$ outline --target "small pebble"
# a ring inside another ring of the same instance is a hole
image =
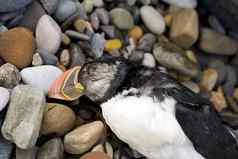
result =
[[[25,150],[21,149],[17,147],[16,146],[16,151],[15,156],[16,154],[16,159],[35,159],[37,154],[38,148],[39,147],[35,147]]]
[[[210,100],[213,104],[213,105],[218,112],[220,112],[224,109],[227,108],[227,102],[224,95],[224,94],[223,90],[220,86],[217,91],[213,91],[211,94],[211,96]]]
[[[106,41],[104,35],[102,34],[95,33],[97,34],[93,34],[93,36],[91,38],[90,43],[93,54],[94,52],[94,57],[96,58],[100,58],[103,54],[103,49],[104,51]]]
[[[105,36],[108,36],[110,38],[115,38],[116,36],[116,28],[114,26],[108,25],[105,25],[101,26],[102,31],[107,35]]]
[[[110,11],[110,16],[113,24],[117,27],[122,30],[126,30],[131,29],[134,25],[134,21],[132,16],[130,12],[129,13],[126,9],[120,8],[115,8]]]
[[[61,42],[61,37],[62,33],[60,28],[56,22],[55,23],[54,19],[47,15],[43,15],[38,22],[36,29],[36,38],[37,48],[40,49],[45,50],[49,53],[51,54],[55,54],[58,50],[60,46]]]
[[[200,86],[202,90],[209,91],[213,90],[213,89],[215,86],[217,82],[218,76],[218,74],[216,70],[214,69],[209,68],[205,70],[204,69],[202,79],[200,83]]]
[[[60,63],[66,67],[70,64],[70,57],[71,59],[70,54],[68,49],[64,49],[64,51],[63,49],[60,55]]]
[[[90,16],[90,18],[91,24],[94,29],[94,30],[98,30],[100,26],[100,21],[97,13],[95,12],[93,12]]]
[[[59,0],[40,0],[40,1],[42,5],[49,15],[53,14],[56,10],[59,2]]]
[[[134,26],[133,28],[129,30],[128,36],[131,38],[132,38],[136,41],[140,40],[140,39],[143,35],[143,31],[141,27],[137,26]]]
[[[18,69],[13,65],[9,63],[7,63],[3,65],[0,68],[0,86],[11,89],[18,85],[19,84],[21,80],[21,76]]]
[[[84,8],[87,13],[91,13],[93,9],[94,5],[93,0],[83,0],[82,4]]]
[[[54,134],[60,135],[61,136],[65,134],[72,129],[74,125],[76,120],[76,116],[74,112],[68,107],[64,105],[55,103],[48,103],[47,106],[46,110],[44,114],[42,125],[41,132],[43,135]]]
[[[85,154],[81,157],[79,158],[82,159],[113,159],[105,153],[96,151],[97,152],[90,152]]]
[[[70,63],[70,68],[71,68],[78,65],[81,66],[83,66],[85,64],[86,60],[86,58],[81,49],[78,45],[74,44],[71,44],[70,47],[70,58],[71,56]]]
[[[173,18],[174,17],[170,14],[169,14],[164,17],[166,26],[169,27],[171,27]]]
[[[104,146],[102,144],[98,144],[100,145],[97,145],[94,147],[93,148],[91,151],[92,152],[101,152],[105,153],[104,150]]]
[[[90,37],[88,35],[81,33],[78,32],[73,30],[68,30],[64,33],[71,38],[73,38],[77,40],[84,40],[89,41],[90,39]]]
[[[140,50],[147,52],[151,52],[153,48],[153,44],[154,45],[156,41],[156,37],[152,34],[148,33],[144,35],[139,41],[137,49]]]
[[[171,5],[177,6],[183,8],[196,8],[197,4],[197,0],[161,0]]]
[[[71,41],[71,40],[66,34],[62,33],[61,37],[61,41],[63,45],[67,46],[70,45]]]
[[[144,56],[142,63],[142,65],[143,65],[150,68],[154,68],[156,66],[156,62],[152,54],[150,53],[145,53]]]
[[[4,109],[9,101],[10,95],[9,91],[5,88],[4,87],[0,87],[0,112]]]
[[[102,122],[100,121],[94,121],[94,122],[83,125],[77,128],[65,135],[64,140],[64,145],[66,152],[70,153],[71,154],[81,154],[89,150],[100,138],[104,130],[104,126]]]
[[[43,60],[40,55],[39,53],[35,53],[33,56],[32,65],[34,66],[38,66],[43,65]]]
[[[88,23],[84,20],[79,18],[74,21],[74,26],[77,31],[81,33],[82,33],[86,30]]]
[[[106,9],[102,8],[97,8],[95,11],[98,16],[100,23],[104,25],[109,25],[110,20],[109,13]]]
[[[58,63],[58,59],[55,55],[51,54],[46,51],[41,49],[42,50],[37,50],[37,51],[40,55],[43,60],[43,63],[46,65],[56,65]]]
[[[102,0],[93,0],[93,3],[94,7],[103,7],[104,5],[104,1]]]
[[[198,63],[196,56],[194,52],[190,50],[187,50],[186,53],[187,58],[192,62],[194,63]]]
[[[132,52],[129,56],[129,60],[133,62],[140,63],[141,63],[144,58],[144,52],[143,51],[135,50],[136,51],[132,51]]]
[[[198,84],[195,83],[191,81],[186,81],[181,83],[183,84],[183,85],[191,90],[195,93],[199,93],[200,92],[200,88],[199,88]]]
[[[141,17],[142,19],[147,28],[153,33],[158,35],[162,34],[165,30],[165,23],[164,19],[160,13],[152,7],[150,6],[144,6],[140,9]]]
[[[110,40],[107,40],[105,44],[105,51],[108,51],[109,52],[113,50],[114,49],[120,49],[122,47],[122,43],[120,39],[114,39]]]

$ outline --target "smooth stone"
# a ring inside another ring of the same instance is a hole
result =
[[[93,1],[94,0],[83,0],[82,4],[84,8],[87,13],[91,13],[92,11],[94,6]]]
[[[9,91],[5,88],[4,87],[0,87],[0,112],[4,109],[9,101],[10,95]]]
[[[183,8],[196,8],[197,4],[197,0],[161,0],[171,5],[177,6]]]
[[[144,52],[139,50],[136,50],[132,52],[129,56],[129,60],[136,63],[142,63],[144,59]]]
[[[193,9],[182,9],[172,16],[174,17],[173,18],[170,33],[170,38],[174,43],[183,48],[187,49],[191,47],[198,39],[199,33],[199,21],[197,12]]]
[[[132,6],[136,4],[137,0],[128,0],[126,1],[129,6]]]
[[[56,10],[59,2],[59,0],[40,0],[40,1],[42,5],[49,15],[53,14]]]
[[[100,26],[103,32],[110,38],[115,38],[116,36],[116,30],[115,26],[111,25],[103,25],[101,26]]]
[[[90,38],[87,34],[76,32],[78,31],[71,30],[67,30],[65,33],[66,35],[77,40],[82,40],[89,41],[90,39]]]
[[[38,151],[38,147],[34,147],[26,150],[21,149],[17,147],[16,148],[16,154],[15,152],[16,156],[16,159],[36,159],[37,151]]]
[[[98,16],[100,23],[104,25],[109,25],[110,21],[110,18],[109,13],[106,9],[102,8],[97,8],[95,11]]]
[[[183,85],[191,90],[195,93],[199,93],[200,91],[200,87],[197,85],[199,84],[197,84],[192,81],[186,81],[181,83],[183,84]]]
[[[40,55],[39,53],[35,53],[33,56],[32,65],[34,66],[38,66],[43,65],[43,60]]]
[[[70,68],[71,68],[78,65],[81,66],[83,66],[85,64],[86,60],[86,58],[79,46],[75,44],[71,44],[70,47],[70,57],[71,55],[70,64]]]
[[[200,49],[208,53],[214,54],[225,55],[232,55],[238,52],[238,42],[235,40],[223,34],[219,33],[207,28],[203,28],[201,32],[199,44]]]
[[[131,29],[134,25],[134,21],[132,16],[130,12],[125,9],[121,8],[115,8],[111,10],[109,14],[111,18],[113,24],[117,27],[122,30],[127,30]]]
[[[108,142],[106,142],[105,147],[106,152],[112,159],[113,157],[113,149],[112,145]]]
[[[139,0],[139,4],[140,3],[144,5],[150,5],[151,4],[151,0]]]
[[[63,73],[62,70],[57,67],[50,65],[43,65],[41,66],[29,67],[22,70],[20,73],[22,77],[23,82],[41,90],[46,94],[47,94],[49,89],[51,85],[57,77],[58,77]]]
[[[45,143],[44,144],[43,146],[39,148],[39,151],[37,155],[37,159],[64,159],[64,147],[62,142],[60,138],[54,138],[50,140]]]
[[[198,76],[199,71],[197,66],[193,63],[188,60],[186,56],[178,50],[171,50],[165,46],[170,44],[164,44],[166,45],[160,44],[155,44],[153,51],[154,56],[158,63],[170,69],[172,69],[182,74],[194,77]]]
[[[104,130],[104,126],[102,122],[100,121],[94,121],[94,122],[83,125],[75,129],[69,133],[64,137],[64,145],[66,152],[70,153],[71,154],[81,154],[87,151],[100,139],[102,135]]]
[[[12,29],[11,29],[8,31],[1,33],[0,40],[0,55],[5,61],[13,64],[19,68],[23,68],[31,64],[34,50],[35,48],[35,41],[33,35],[33,33],[29,30],[25,28],[21,27],[17,27]]]
[[[92,152],[104,152],[104,146],[101,144],[94,146],[91,151]]]
[[[216,110],[216,111],[220,112],[224,109],[227,108],[227,102],[225,98],[224,93],[221,87],[219,87],[217,91],[213,91],[211,92],[211,96],[210,100],[213,104],[213,105]]]
[[[31,0],[11,0],[3,1],[5,0],[0,0],[0,5],[1,3],[0,8],[0,12],[9,12],[18,10],[25,7],[33,1]]]
[[[8,31],[8,29],[5,25],[1,25],[0,23],[0,33],[2,33]]]
[[[217,82],[218,76],[218,74],[216,70],[214,69],[209,68],[203,71],[202,81],[201,79],[200,84],[201,89],[207,91],[211,91],[215,86]]]
[[[33,32],[35,32],[36,27],[39,20],[44,14],[46,14],[45,10],[44,9],[41,4],[37,1],[34,0],[27,8],[22,19],[23,20],[21,20],[19,25],[25,27],[29,29]]]
[[[63,33],[62,32],[61,40],[62,44],[66,46],[69,45],[70,45],[71,41],[71,40],[68,35],[67,35]]]
[[[1,132],[0,135],[0,159],[10,159],[11,157],[12,152],[13,148],[13,144],[10,142],[6,140],[2,137]]]
[[[139,41],[137,49],[140,50],[147,52],[152,52],[153,46],[155,44],[156,40],[156,37],[152,34],[148,33],[144,35]]]
[[[209,68],[215,69],[216,70],[218,74],[218,78],[217,82],[218,84],[222,84],[222,83],[226,82],[227,76],[227,69],[225,65],[225,63],[220,60],[213,60],[209,62],[208,67]]]
[[[21,76],[18,69],[13,65],[9,63],[7,63],[3,65],[0,68],[0,86],[11,89],[20,83],[21,79]]]
[[[39,133],[43,116],[43,111],[44,113],[46,103],[45,102],[46,100],[44,94],[41,90],[32,87],[28,85],[18,85],[13,89],[10,102],[4,122],[2,128],[2,133],[5,138],[15,143],[19,148],[24,149],[32,148],[35,144],[39,135]]]
[[[85,154],[81,157],[79,158],[82,159],[112,159],[110,156],[103,152],[96,151],[94,152],[90,152]]]
[[[152,54],[150,53],[145,53],[144,56],[142,63],[142,65],[150,68],[154,68],[156,66],[156,62]]]
[[[61,35],[62,33],[60,28],[58,25],[54,20],[54,19],[47,15],[43,15],[39,20],[36,29],[36,38],[37,48],[45,50],[51,54],[55,54],[58,50],[60,46],[61,42]]]
[[[68,17],[72,16],[77,10],[77,7],[74,1],[68,0],[59,0],[57,8],[54,15],[57,20],[57,21],[61,22],[65,21]]]
[[[51,54],[44,50],[37,50],[37,52],[41,55],[41,59],[42,58],[45,65],[56,65],[58,63],[58,59],[55,55]]]
[[[141,17],[142,19],[147,28],[153,33],[158,35],[162,34],[165,30],[165,22],[163,16],[156,10],[152,7],[150,6],[144,6],[140,9]]]
[[[97,34],[93,34],[90,41],[91,48],[95,58],[100,58],[103,54],[103,52],[106,42],[104,34],[100,34],[96,33]]]
[[[64,51],[63,49],[60,55],[60,63],[66,67],[70,64],[70,58],[71,60],[70,54],[68,49],[64,49]]]
[[[103,7],[104,5],[104,1],[102,0],[93,0],[93,3],[94,7]]]
[[[42,135],[55,134],[62,136],[73,128],[76,120],[76,116],[74,112],[68,107],[64,105],[55,103],[48,103],[47,106],[47,108],[44,114],[41,131]]]
[[[98,30],[100,26],[100,23],[99,18],[96,12],[93,12],[90,16],[90,18],[91,24],[94,29],[94,30]]]

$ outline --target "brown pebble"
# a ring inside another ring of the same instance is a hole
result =
[[[0,40],[0,55],[5,61],[13,64],[19,68],[23,68],[31,64],[34,50],[35,50],[35,41],[33,35],[33,33],[29,30],[23,27],[17,27],[8,31],[1,33]]]
[[[214,108],[219,112],[220,112],[224,109],[227,108],[227,101],[226,101],[222,87],[219,87],[217,91],[213,91],[211,94],[211,96],[210,100],[213,104]]]
[[[211,91],[215,86],[217,82],[218,76],[218,74],[216,70],[214,69],[209,68],[205,70],[204,69],[202,79],[200,83],[200,86],[202,90],[207,91]]]
[[[110,156],[105,153],[97,151],[93,152],[91,152],[84,155],[79,159],[111,159],[111,157],[108,157]]]

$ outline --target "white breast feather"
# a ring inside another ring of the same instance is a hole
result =
[[[150,159],[204,159],[200,154],[196,152],[192,144],[183,131],[181,127],[177,121],[175,117],[175,107],[176,101],[172,98],[167,98],[162,102],[158,102],[157,100],[147,96],[135,97],[137,96],[123,96],[122,93],[113,98],[106,102],[101,105],[104,117],[107,123],[115,134],[123,141],[129,144],[133,148],[143,154]]]

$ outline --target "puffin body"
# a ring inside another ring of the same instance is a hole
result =
[[[150,159],[238,159],[238,147],[235,139],[228,130],[223,125],[221,120],[209,101],[194,93],[190,90],[179,83],[166,73],[156,70],[142,69],[138,71],[131,72],[126,80],[127,84],[123,87],[123,91],[107,101],[101,104],[103,115],[107,123],[112,130],[118,137],[132,148],[138,151]]]

